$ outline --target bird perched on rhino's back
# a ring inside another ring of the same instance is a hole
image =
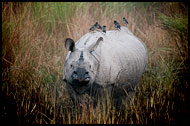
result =
[[[102,30],[105,34],[106,32],[106,28],[105,24],[102,28]]]
[[[120,30],[121,30],[119,23],[116,21],[114,21],[114,27]]]
[[[94,26],[94,25],[88,30],[93,31],[97,28]]]
[[[126,24],[128,24],[128,22],[124,16],[123,18],[123,22]]]
[[[100,24],[99,25],[97,21],[94,26],[98,29],[102,29],[101,25]]]

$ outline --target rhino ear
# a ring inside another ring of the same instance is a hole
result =
[[[101,41],[103,41],[103,38],[101,36],[97,41],[96,43],[89,47],[89,49],[90,53],[94,51],[94,49],[95,51]]]
[[[65,45],[66,49],[72,52],[75,50],[75,44],[73,40],[69,38],[68,37],[65,41]]]

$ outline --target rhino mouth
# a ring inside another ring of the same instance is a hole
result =
[[[86,91],[90,88],[90,78],[86,78],[86,79],[81,81],[77,80],[73,80],[72,84],[71,85],[76,92],[80,94],[84,93]]]
[[[85,84],[80,84],[74,85],[72,86],[75,91],[80,94],[82,94],[87,91],[90,87],[90,84],[86,83],[88,84],[83,85]]]
[[[78,87],[82,87],[88,85],[89,82],[87,81],[83,81],[85,82],[78,82],[77,85]]]

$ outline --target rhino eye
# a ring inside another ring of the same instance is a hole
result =
[[[90,67],[91,69],[91,64]]]
[[[72,68],[73,66],[71,63],[70,67]]]

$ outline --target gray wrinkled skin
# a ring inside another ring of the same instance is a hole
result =
[[[69,44],[65,46],[69,51],[67,56],[65,60],[63,76],[63,79],[66,83],[68,91],[74,103],[75,101],[82,103],[84,99],[82,95],[87,94],[91,96],[102,95],[99,89],[106,88],[110,92],[109,90],[113,89],[113,84],[115,89],[113,94],[113,98],[116,104],[120,104],[123,98],[126,94],[127,91],[129,93],[134,91],[137,84],[140,80],[142,75],[145,70],[148,61],[147,50],[145,44],[130,32],[127,27],[121,26],[121,30],[114,30],[108,31],[104,34],[98,31],[90,32],[81,37],[75,44],[71,49]],[[81,54],[83,51],[83,59],[81,62],[79,61]],[[84,80],[79,85],[78,80]],[[124,88],[125,92],[121,93]],[[87,72],[89,74],[84,74]],[[78,79],[77,81],[75,80],[76,78]],[[83,78],[79,79],[78,78]]]

